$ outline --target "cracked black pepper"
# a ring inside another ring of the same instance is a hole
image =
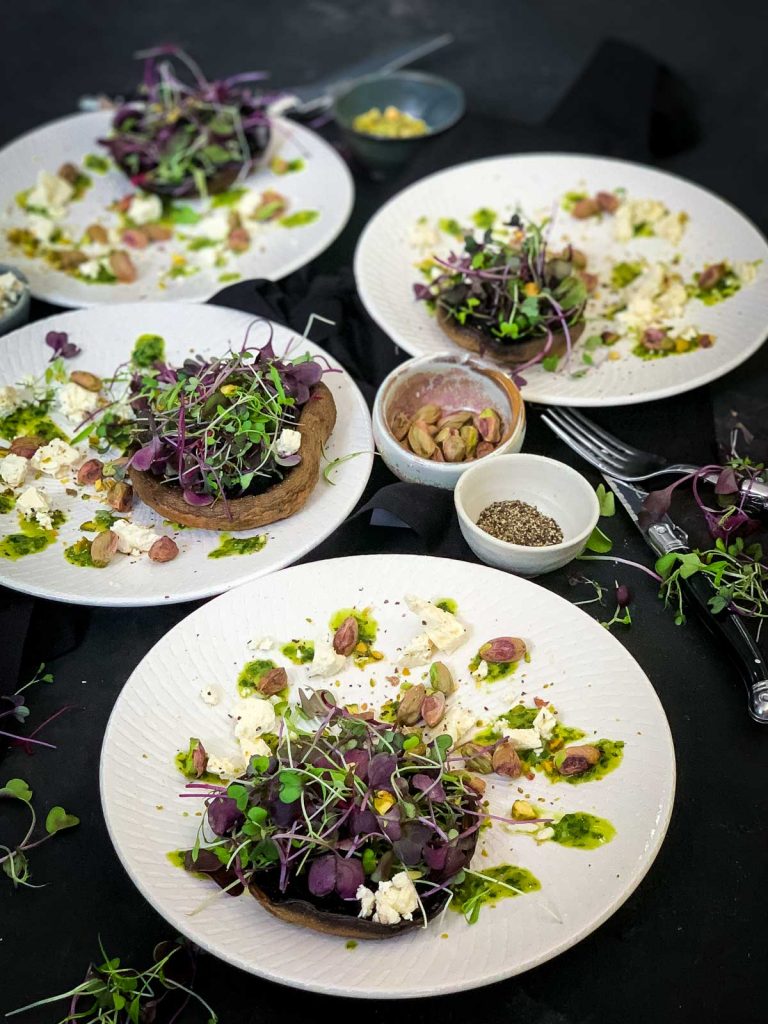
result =
[[[563,531],[554,519],[540,512],[538,508],[520,500],[506,500],[492,503],[481,512],[476,525],[487,533],[496,538],[513,544],[535,547],[551,546],[563,542]]]

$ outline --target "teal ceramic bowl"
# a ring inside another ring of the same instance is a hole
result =
[[[400,166],[428,144],[434,136],[447,130],[458,122],[465,110],[464,94],[459,86],[443,78],[419,72],[402,71],[388,74],[368,76],[340,89],[334,97],[333,113],[353,153],[364,163],[375,169],[383,170]],[[357,131],[353,128],[354,118],[374,107],[384,110],[387,106],[392,106],[426,122],[428,130],[425,134],[408,138],[382,138]]]
[[[17,302],[4,312],[0,309],[0,335],[13,331],[27,323],[30,313],[30,291],[26,276],[13,266],[0,263],[0,275],[10,272],[23,284],[24,288]]]

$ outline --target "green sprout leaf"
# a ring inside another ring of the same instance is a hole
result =
[[[600,528],[596,526],[587,541],[586,548],[591,551],[602,554],[610,552],[613,546],[613,542]]]
[[[596,489],[596,493],[599,504],[601,517],[612,517],[615,513],[615,497],[614,492],[606,488],[601,482]]]
[[[5,796],[17,799],[26,803],[30,803],[32,796],[32,792],[28,785],[24,780],[16,778],[11,778],[0,791],[0,796]]]
[[[63,807],[57,805],[51,808],[46,818],[45,825],[47,833],[51,835],[62,830],[76,826],[80,823],[80,819],[74,815],[68,814]]]

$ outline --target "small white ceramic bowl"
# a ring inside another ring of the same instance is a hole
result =
[[[534,576],[560,568],[581,554],[599,518],[600,510],[595,491],[584,477],[566,464],[546,457],[530,454],[511,454],[474,462],[456,485],[454,497],[461,532],[474,553],[486,564],[523,576]],[[534,547],[514,544],[494,538],[476,525],[481,512],[492,503],[507,500],[521,500],[538,508],[540,512],[553,518],[562,529],[564,540],[557,545]]]
[[[496,458],[503,453],[520,451],[525,436],[526,424],[524,403],[517,387],[502,371],[479,363],[469,355],[445,353],[408,360],[389,374],[377,392],[373,410],[373,433],[376,445],[386,465],[401,480],[452,489],[461,475],[472,467]],[[401,411],[411,417],[421,405],[435,403],[447,411],[469,409],[478,412],[487,407],[496,408],[502,420],[502,440],[493,452],[480,460],[456,463],[438,462],[415,455],[395,438],[389,425],[394,415]]]

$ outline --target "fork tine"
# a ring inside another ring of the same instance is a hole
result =
[[[566,412],[583,427],[587,429],[616,451],[631,456],[644,458],[653,457],[651,454],[635,447],[623,441],[602,428],[576,409],[568,408]]]
[[[578,455],[594,467],[607,474],[619,477],[625,474],[625,468],[617,463],[611,458],[594,447],[587,444],[560,421],[552,417],[549,411],[542,415],[541,419],[560,439]]]
[[[553,420],[559,424],[561,428],[577,439],[581,445],[588,450],[595,451],[603,460],[611,463],[622,472],[628,470],[633,463],[633,457],[613,448],[593,435],[589,430],[581,425],[576,419],[569,416],[570,410],[558,409],[558,415],[551,416]]]

